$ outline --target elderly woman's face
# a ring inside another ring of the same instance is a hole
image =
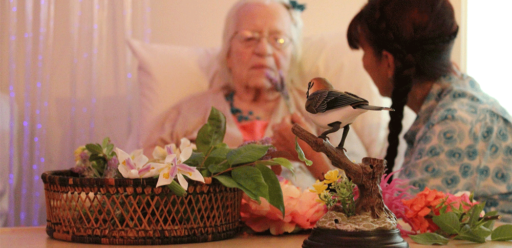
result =
[[[272,86],[267,76],[277,77],[280,70],[286,75],[289,69],[292,52],[292,42],[290,38],[291,23],[291,19],[288,12],[281,4],[273,3],[269,4],[255,3],[250,3],[242,7],[238,12],[235,33],[231,40],[231,44],[227,59],[227,63],[232,75],[233,82],[238,86],[264,89],[268,89]]]

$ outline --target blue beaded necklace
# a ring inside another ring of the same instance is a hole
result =
[[[226,100],[229,103],[231,112],[236,118],[238,122],[249,121],[256,120],[260,120],[260,117],[253,114],[253,111],[248,111],[247,115],[244,114],[242,110],[234,106],[234,96],[235,92],[233,91],[224,96]]]

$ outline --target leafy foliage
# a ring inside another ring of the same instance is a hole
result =
[[[286,158],[266,158],[267,153],[273,146],[255,143],[243,145],[237,148],[231,149],[223,142],[226,122],[225,117],[221,112],[212,107],[208,120],[199,131],[196,140],[197,149],[188,160],[184,162],[188,165],[197,167],[203,176],[209,177],[213,177],[226,187],[234,188],[238,188],[245,192],[249,197],[259,202],[261,196],[282,212],[284,217],[285,210],[282,191],[277,177],[266,165],[281,165],[290,169],[292,168],[291,164]]]
[[[424,233],[410,236],[416,243],[427,245],[438,244],[443,245],[448,243],[448,238],[453,237],[454,239],[465,240],[480,243],[484,243],[489,235],[491,235],[491,240],[502,241],[512,240],[512,225],[503,225],[493,230],[494,221],[499,218],[496,211],[489,212],[482,217],[480,215],[485,206],[485,202],[473,205],[468,211],[463,211],[462,204],[457,208],[453,208],[451,212],[446,212],[446,206],[442,208],[439,215],[432,217],[432,221],[441,229],[434,233]]]

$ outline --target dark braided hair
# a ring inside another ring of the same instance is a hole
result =
[[[370,0],[350,23],[347,34],[348,43],[352,49],[360,49],[360,39],[363,38],[374,50],[376,57],[380,59],[384,50],[393,55],[395,64],[393,83],[393,90],[391,95],[392,107],[395,111],[390,112],[390,116],[387,153],[385,158],[387,162],[387,173],[392,173],[399,146],[399,135],[402,129],[402,123],[404,108],[407,103],[409,93],[414,83],[418,83],[437,80],[451,70],[450,54],[458,29],[455,19],[453,8],[448,0]]]

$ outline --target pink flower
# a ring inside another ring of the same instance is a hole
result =
[[[412,227],[411,220],[404,214],[407,208],[402,201],[402,199],[409,199],[413,197],[408,193],[408,190],[416,187],[409,185],[409,180],[396,178],[392,180],[389,184],[387,183],[390,177],[396,173],[400,171],[400,170],[391,173],[387,175],[385,174],[382,176],[380,186],[382,190],[382,194],[383,200],[385,204],[395,215],[397,219],[403,219],[405,223],[409,223]],[[414,233],[403,229],[401,225],[399,224],[396,226],[400,229],[402,236]]]
[[[479,203],[475,201],[471,202],[469,199],[469,192],[463,192],[463,193],[459,195],[459,194],[454,195],[447,193],[448,198],[447,199],[445,204],[447,205],[447,212],[448,212],[452,211],[452,207],[456,209],[460,209],[459,208],[462,203],[462,207],[464,211],[467,211],[474,205]]]
[[[288,181],[285,180],[280,183],[283,194],[283,199],[285,206],[285,213],[284,218],[282,213],[276,208],[269,204],[267,200],[260,198],[262,204],[259,204],[254,200],[244,194],[242,201],[241,211],[242,221],[255,232],[263,232],[269,229],[272,235],[279,235],[286,232],[291,233],[298,228],[311,228],[315,225],[319,218],[325,214],[327,210],[324,205],[315,201],[317,195],[306,190],[302,192]]]

